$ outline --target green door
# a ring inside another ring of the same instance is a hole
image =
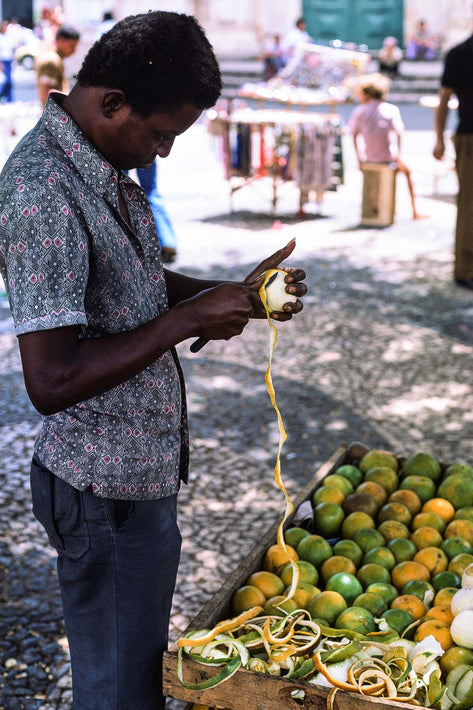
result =
[[[358,45],[366,44],[370,50],[381,48],[384,37],[391,35],[397,37],[399,45],[403,47],[403,0],[303,0],[303,15],[307,21],[307,30],[314,40],[326,43],[332,40],[340,40],[344,42],[353,42]]]

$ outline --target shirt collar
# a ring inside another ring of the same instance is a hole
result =
[[[49,96],[42,115],[43,124],[56,140],[79,173],[87,178],[87,182],[94,191],[113,203],[118,204],[118,182],[126,181],[135,186],[134,182],[123,173],[115,169],[101,154],[88,139],[70,115],[61,106],[65,96],[57,92],[53,92]]]

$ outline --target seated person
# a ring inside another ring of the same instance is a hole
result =
[[[425,20],[419,20],[414,34],[407,43],[406,52],[406,58],[410,60],[434,60],[437,47],[437,40],[428,30]]]
[[[364,169],[366,163],[374,163],[391,165],[399,172],[406,176],[412,207],[412,217],[416,220],[424,217],[417,210],[413,183],[410,170],[400,157],[401,138],[404,130],[404,126],[399,109],[395,105],[384,100],[389,88],[389,78],[375,73],[359,78],[359,97],[360,105],[354,109],[349,120],[349,125],[353,138],[354,146],[360,169]]]
[[[276,75],[286,64],[285,51],[282,45],[280,35],[275,34],[263,52],[262,58],[264,63],[263,80],[267,81]]]
[[[384,39],[382,47],[378,54],[379,71],[382,73],[392,77],[398,75],[399,71],[399,65],[404,53],[398,45],[396,37],[389,36]]]

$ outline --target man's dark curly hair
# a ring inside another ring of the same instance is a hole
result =
[[[194,17],[178,13],[161,11],[151,11],[145,14],[130,16],[117,23],[92,46],[85,58],[77,77],[78,84],[85,87],[94,86],[119,89],[124,92],[131,109],[143,117],[160,110],[166,111],[175,110],[188,103],[199,109],[209,108],[216,103],[222,88],[221,74],[214,52],[203,30]]]

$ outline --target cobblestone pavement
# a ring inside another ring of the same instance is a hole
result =
[[[240,279],[264,256],[295,236],[298,246],[291,261],[306,268],[309,292],[302,315],[281,327],[273,365],[273,382],[288,434],[282,457],[283,477],[291,494],[295,494],[339,445],[355,440],[405,453],[426,449],[445,461],[473,461],[473,393],[470,374],[473,350],[473,294],[455,287],[451,280],[452,235],[455,213],[452,196],[456,188],[452,174],[441,179],[442,194],[432,199],[431,135],[418,132],[406,135],[404,146],[420,193],[419,207],[430,218],[412,223],[403,183],[399,182],[396,224],[383,230],[359,228],[361,182],[347,143],[345,186],[327,195],[322,217],[310,212],[304,220],[294,218],[298,196],[288,187],[273,218],[264,213],[266,197],[247,188],[234,196],[235,212],[229,215],[227,186],[222,182],[217,150],[200,124],[185,135],[161,170],[161,181],[179,239],[179,256],[175,267],[193,275]],[[272,478],[278,435],[277,422],[263,382],[268,352],[268,326],[262,321],[250,325],[243,336],[227,343],[211,342],[197,355],[190,354],[187,342],[178,347],[187,378],[192,442],[191,482],[180,495],[180,520],[184,542],[170,635],[174,640],[270,524],[283,515],[283,499]],[[71,707],[70,674],[55,575],[55,559],[29,509],[28,469],[38,418],[24,394],[17,347],[5,299],[0,302],[0,400],[3,406],[0,427],[0,633],[0,710],[65,710]],[[192,171],[180,169],[188,155],[192,155]],[[184,703],[170,699],[168,707],[178,710]]]

